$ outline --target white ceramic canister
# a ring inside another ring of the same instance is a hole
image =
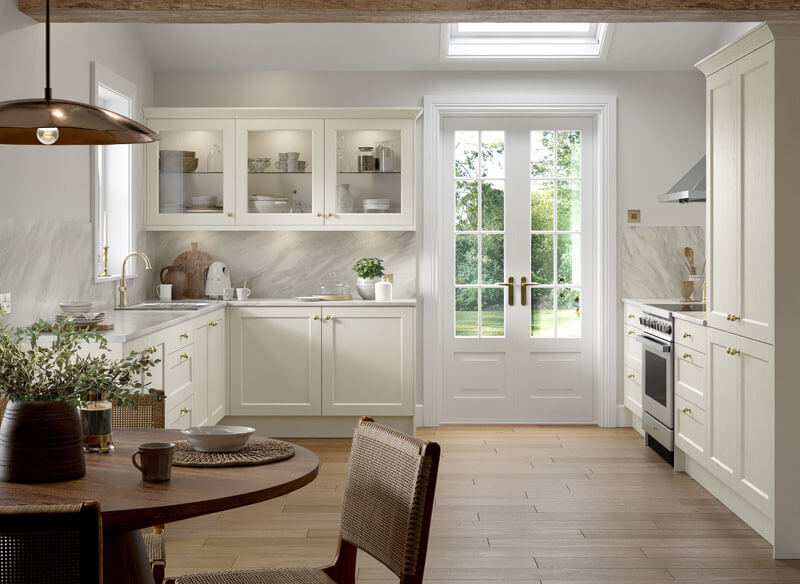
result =
[[[392,283],[385,279],[383,279],[375,284],[375,301],[380,302],[390,302],[392,299]]]

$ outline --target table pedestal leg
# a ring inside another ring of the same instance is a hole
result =
[[[153,579],[141,532],[139,529],[132,531],[110,534],[104,534],[103,541],[103,584],[153,584]]]

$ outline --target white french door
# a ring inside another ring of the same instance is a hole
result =
[[[441,232],[444,239],[442,306],[444,317],[442,422],[498,422],[573,423],[593,421],[592,361],[593,315],[593,122],[591,118],[499,117],[453,117],[443,121],[442,192],[445,202]]]

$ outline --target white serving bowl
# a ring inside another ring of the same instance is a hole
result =
[[[245,446],[250,437],[255,431],[253,427],[235,426],[200,426],[183,429],[181,433],[187,437],[194,450],[202,452],[232,452],[240,450]]]
[[[252,202],[254,207],[259,213],[286,213],[289,209],[288,201],[268,200],[256,200]]]

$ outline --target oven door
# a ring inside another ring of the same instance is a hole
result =
[[[645,335],[637,335],[637,339],[642,345],[642,364],[643,374],[642,378],[643,402],[643,409],[670,430],[674,429],[673,386],[673,359],[672,344],[657,338]]]

